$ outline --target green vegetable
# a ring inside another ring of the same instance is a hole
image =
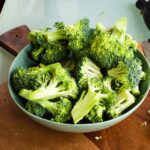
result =
[[[142,79],[144,78],[146,74],[142,71],[142,64],[140,60],[136,58],[137,59],[131,59],[133,60],[128,59],[124,59],[121,61],[119,61],[117,67],[113,68],[109,70],[108,71],[108,75],[114,78],[115,78],[115,81],[116,79],[118,83],[121,83],[121,88],[129,89],[132,90],[133,88],[133,93],[138,94],[139,94],[138,86],[141,80]]]
[[[35,47],[33,51],[31,53],[32,58],[37,61],[39,61],[45,64],[48,64],[60,61],[61,60],[65,57],[66,57],[67,49],[69,49],[77,56],[81,55],[82,53],[81,51],[88,45],[89,41],[90,30],[89,25],[89,20],[86,18],[79,20],[78,22],[73,25],[65,26],[63,22],[57,22],[55,23],[56,31],[51,31],[48,29],[34,30],[29,33],[29,39],[34,46]]]
[[[38,101],[40,100],[36,101],[36,102],[48,111],[52,116],[50,120],[52,120],[58,122],[67,122],[71,117],[71,113],[72,105],[71,101],[66,98],[60,98],[60,99],[54,102],[52,102],[48,100],[42,100]]]
[[[82,57],[78,64],[76,72],[77,72],[77,77],[78,85],[80,88],[84,88],[87,87],[88,83],[88,80],[94,78],[98,79],[99,80],[103,78],[103,76],[101,72],[100,73],[100,68],[95,64],[87,57],[83,57],[83,59]]]
[[[105,112],[106,108],[104,104],[100,102],[95,105],[94,106],[90,111],[85,117],[90,121],[94,123],[98,122],[102,122],[103,120],[103,113]]]
[[[27,101],[25,107],[26,110],[31,113],[35,115],[41,117],[45,117],[43,116],[47,114],[47,112],[43,107],[36,103],[29,101]]]
[[[22,89],[34,90],[42,86],[43,82],[45,82],[45,83],[51,79],[51,74],[49,72],[51,69],[50,65],[44,66],[46,65],[40,64],[39,66],[27,68],[20,67],[16,69],[15,70],[12,75],[12,82],[14,86],[15,84],[14,89],[15,87],[16,91],[20,92],[21,88]]]
[[[22,97],[32,101],[42,100],[53,99],[60,97],[65,97],[74,98],[72,99],[76,98],[78,91],[77,86],[75,81],[68,73],[65,69],[63,69],[60,63],[56,63],[49,66],[50,68],[50,72],[51,78],[47,80],[47,78],[43,78],[43,80],[40,87],[34,90],[30,89],[28,89],[24,88],[20,90],[19,95],[22,96]],[[43,66],[43,70],[45,67],[46,66]]]
[[[114,27],[114,28],[108,31],[103,27],[101,23],[98,23],[98,24],[94,32],[94,33],[93,37],[91,41],[91,45],[89,49],[88,48],[88,53],[96,62],[101,68],[110,69],[116,66],[119,60],[122,60],[122,58],[127,57],[125,58],[131,59],[134,57],[134,53],[132,52],[136,51],[137,44],[132,38],[125,34],[126,26],[126,19],[124,18],[120,18],[122,19],[118,20]]]
[[[103,103],[105,103],[105,100],[108,100],[108,102],[106,103],[114,101],[114,95],[110,92],[106,90],[104,86],[102,81],[98,81],[97,79],[90,79],[88,82],[88,91],[83,90],[79,100],[77,102],[73,108],[71,113],[72,115],[72,116],[74,123],[77,123],[85,117],[91,110],[95,105],[101,101]],[[94,122],[94,121],[95,120],[91,121]],[[92,115],[92,112],[91,113]]]
[[[123,90],[121,91],[117,94],[117,95],[115,104],[110,107],[107,112],[107,113],[111,118],[115,118],[119,116],[120,115],[122,115],[120,114],[135,102],[135,97],[127,90]]]
[[[31,51],[31,55],[33,59],[39,62],[43,62],[41,63],[48,64],[53,63],[59,61],[66,56],[67,51],[63,41],[55,40],[49,39],[48,36],[54,36],[54,32],[53,35],[52,32],[49,32],[49,29],[43,29],[39,30],[34,30],[30,32],[28,36],[30,40],[34,47],[35,48]],[[56,35],[55,39],[57,37]],[[50,35],[51,33],[52,35]]]

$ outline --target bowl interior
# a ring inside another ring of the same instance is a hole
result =
[[[22,100],[21,97],[18,96],[15,91],[12,84],[11,77],[12,72],[17,68],[22,66],[23,67],[27,67],[32,66],[37,64],[36,62],[32,60],[29,54],[32,49],[32,47],[31,45],[27,45],[17,56],[11,66],[9,73],[8,83],[9,89],[10,94],[17,105],[25,112],[27,111],[24,109],[24,105]],[[124,114],[119,117],[118,118],[121,118],[122,116],[127,115],[127,113],[131,114],[132,109],[134,106],[139,104],[140,105],[148,93],[149,89],[150,81],[150,69],[149,64],[145,57],[138,51],[137,51],[135,55],[142,60],[143,64],[143,71],[147,73],[146,80],[142,81],[140,84],[140,88],[141,94],[137,99],[136,103],[129,108]],[[108,122],[108,123],[115,120],[117,118],[113,119],[99,123],[100,124],[104,124],[102,123]],[[81,126],[84,124],[78,124],[74,126]],[[38,118],[40,118],[36,116],[36,120]],[[46,120],[48,121],[52,123],[52,121]],[[67,125],[69,124],[67,123],[63,123]],[[30,113],[27,114],[30,115]],[[89,123],[88,125],[90,125]]]

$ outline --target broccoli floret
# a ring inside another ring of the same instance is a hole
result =
[[[115,27],[108,31],[103,27],[101,23],[98,24],[94,32],[93,37],[91,41],[91,45],[89,49],[88,48],[88,53],[96,62],[101,68],[110,69],[116,66],[119,60],[122,60],[122,58],[127,57],[128,59],[132,59],[134,56],[134,51],[136,51],[136,49],[137,45],[135,41],[127,35],[125,35],[126,23],[126,19],[121,18],[116,24]]]
[[[15,70],[12,75],[12,82],[16,91],[18,92],[22,89],[34,90],[42,86],[43,82],[48,82],[50,80],[51,76],[49,72],[51,69],[50,65],[44,66],[46,65],[40,64],[39,66],[27,68],[20,67],[16,69]]]
[[[45,117],[43,116],[47,114],[46,108],[45,110],[43,107],[36,103],[29,101],[27,101],[25,107],[26,110],[31,113],[35,115],[41,117]]]
[[[58,30],[63,29],[65,28],[65,24],[62,22],[55,22],[55,23],[54,27]]]
[[[87,57],[83,57],[79,62],[77,68],[76,73],[78,84],[80,88],[86,88],[88,85],[88,80],[92,78],[95,78],[99,80],[103,78],[103,76],[101,72],[100,73],[100,68],[88,58]]]
[[[129,89],[130,90],[135,89],[136,86],[136,91],[138,90],[137,87],[139,84],[141,80],[145,74],[142,70],[142,64],[140,60],[136,58],[131,60],[129,59],[124,59],[121,61],[119,61],[117,67],[113,68],[109,70],[108,71],[108,75],[112,77],[116,80],[117,80],[118,83],[121,83],[121,88]]]
[[[98,102],[103,101],[105,100],[103,99],[108,99],[110,101],[112,99],[114,99],[113,95],[104,89],[103,82],[95,79],[90,79],[88,82],[88,91],[83,90],[79,99],[73,108],[71,112],[74,123],[77,123],[85,117]]]
[[[85,117],[90,121],[94,123],[97,122],[102,122],[103,120],[103,114],[106,109],[105,105],[103,103],[99,102],[97,102],[99,103],[95,105]]]
[[[82,50],[88,45],[89,41],[90,30],[89,25],[89,19],[85,18],[80,20],[75,24],[67,27],[66,26],[66,31],[67,37],[69,40],[68,46],[70,50],[71,49],[75,54],[75,55],[79,56],[80,55],[80,51]]]
[[[115,104],[110,107],[107,111],[108,116],[112,117],[110,118],[115,118],[117,117],[130,106],[134,103],[135,103],[135,97],[127,90],[123,90],[119,92],[116,97],[116,101]]]
[[[47,27],[46,29],[42,29],[34,30],[30,32],[29,31],[28,38],[31,42],[33,45],[40,46],[44,44],[45,44],[46,40],[45,37],[45,33],[46,35],[49,30]]]
[[[28,36],[30,40],[34,47],[35,48],[31,51],[31,55],[33,59],[39,62],[41,62],[45,64],[48,64],[53,63],[59,61],[65,57],[66,55],[66,49],[65,42],[61,41],[59,41],[59,37],[57,40],[53,39],[48,39],[51,37],[49,36],[54,36],[53,34],[55,33],[51,32],[48,29],[44,30],[46,29],[41,30],[43,29],[39,30],[34,30],[30,32]],[[57,36],[56,34],[56,36],[55,39]]]
[[[60,61],[66,56],[67,56],[67,52],[64,46],[58,42],[56,43],[57,42],[53,43],[52,42],[48,44],[47,45],[43,54],[41,54],[40,59],[39,61],[45,64],[49,64]]]
[[[91,34],[89,26],[89,21],[87,18],[83,18],[73,25],[65,26],[63,22],[57,22],[55,23],[56,31],[49,31],[49,29],[34,30],[30,32],[28,36],[30,38],[29,39],[34,46],[35,47],[31,52],[32,58],[37,61],[47,64],[53,63],[62,60],[67,54],[67,49],[71,50],[76,56],[78,56],[86,53],[84,52],[86,51],[81,51],[88,45],[89,41],[89,35]]]
[[[71,101],[66,98],[60,98],[59,100],[52,102],[48,100],[40,100],[36,101],[39,105],[46,109],[51,115],[52,113],[52,118],[51,116],[50,120],[63,123],[68,121],[71,117],[71,113],[72,105]]]
[[[34,60],[39,61],[42,54],[43,54],[44,50],[44,48],[39,46],[35,46],[33,50],[31,51],[31,55]]]
[[[22,96],[22,97],[32,101],[42,100],[49,99],[54,99],[60,97],[69,97],[75,99],[77,95],[78,91],[77,85],[74,79],[75,78],[72,78],[64,68],[63,69],[60,63],[56,63],[54,64],[49,65],[50,67],[50,72],[51,76],[50,80],[43,80],[40,87],[35,90],[31,90],[24,88],[19,92],[19,95]],[[46,66],[43,66],[43,70],[45,67]]]
[[[79,21],[72,25],[66,26],[62,23],[64,22],[57,22],[56,21],[55,26],[57,29],[56,33],[57,33],[63,37],[64,40],[65,38],[68,42],[68,48],[77,56],[79,56],[85,54],[85,51],[81,51],[89,44],[89,38],[91,34],[91,31],[89,27],[89,19],[85,18],[81,19]],[[48,38],[52,36],[51,35],[49,36],[48,37]]]

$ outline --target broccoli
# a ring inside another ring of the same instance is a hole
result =
[[[24,88],[24,89],[33,90],[34,90],[42,86],[43,82],[45,82],[50,81],[51,77],[50,73],[49,72],[51,69],[51,65],[48,65],[46,66],[42,64],[39,65],[39,66],[27,68],[20,67],[16,69],[15,70],[12,74],[12,81],[13,85],[15,85],[14,87],[17,92],[21,92],[19,91]]]
[[[47,113],[46,109],[45,109],[41,106],[38,104],[31,101],[27,101],[25,105],[25,109],[29,112],[35,115],[40,117],[44,117]]]
[[[84,54],[85,54],[85,51],[81,51],[88,45],[89,41],[89,37],[91,33],[89,26],[89,19],[85,18],[83,18],[73,25],[65,26],[63,22],[57,22],[55,23],[56,31],[49,31],[49,29],[34,30],[29,33],[29,39],[34,46],[35,47],[33,51],[31,53],[33,59],[42,63],[47,64],[53,63],[59,61],[67,55],[66,52],[67,54],[66,50],[68,49],[70,50],[77,56]]]
[[[79,21],[72,25],[66,26],[65,26],[63,22],[57,22],[56,21],[55,26],[57,29],[56,33],[59,33],[56,35],[60,35],[60,40],[62,36],[63,38],[61,39],[66,39],[68,42],[68,49],[70,49],[75,55],[79,57],[81,55],[85,54],[85,51],[83,49],[87,47],[89,43],[89,39],[91,34],[91,31],[89,27],[89,19],[85,18],[81,19]],[[48,37],[48,38],[52,36],[51,35],[49,36]]]
[[[46,80],[48,79],[46,78],[43,79],[40,87],[34,90],[30,89],[28,89],[24,88],[20,90],[19,95],[29,100],[34,101],[48,99],[54,99],[60,97],[69,97],[73,99],[75,99],[77,95],[78,91],[76,82],[75,82],[74,78],[72,78],[64,68],[63,69],[60,63],[57,63],[49,65],[50,67],[50,72],[51,76],[50,80]],[[43,69],[45,69],[45,66],[43,66]]]
[[[34,45],[34,48],[31,52],[31,54],[32,58],[36,61],[40,61],[41,57],[41,53],[42,55],[44,51],[44,48],[36,45],[35,47]]]
[[[129,59],[124,58],[123,60],[119,61],[117,67],[111,69],[107,71],[109,76],[113,77],[113,78],[118,81],[117,82],[121,84],[121,88],[123,88],[131,90],[133,89],[133,93],[139,94],[137,93],[139,93],[138,86],[141,80],[145,75],[145,74],[142,70],[142,64],[140,59],[136,58],[131,60]]]
[[[65,43],[64,41],[55,40],[57,41],[50,40],[46,37],[49,36],[46,34],[50,34],[49,29],[40,29],[38,30],[34,30],[29,33],[28,37],[31,42],[32,43],[34,48],[31,52],[31,54],[32,58],[36,61],[41,62],[45,64],[48,64],[60,61],[61,60],[67,55]]]
[[[60,30],[65,28],[65,24],[62,22],[55,22],[54,27],[58,30]]]
[[[110,101],[112,100],[113,102],[114,98],[114,96],[111,92],[110,94],[107,90],[106,91],[103,85],[103,82],[99,80],[97,80],[93,78],[88,81],[88,91],[83,90],[79,99],[73,108],[71,112],[74,123],[77,123],[85,117],[98,102],[103,101],[105,100],[103,99],[106,99]]]
[[[135,103],[135,97],[127,90],[123,90],[119,92],[116,97],[116,101],[115,104],[110,107],[107,111],[108,116],[112,118],[116,118],[117,117],[130,106],[134,103]]]
[[[71,117],[71,113],[72,105],[71,101],[66,98],[62,98],[62,97],[56,101],[53,102],[48,100],[41,100],[33,101],[38,104],[48,111],[52,116],[50,119],[50,120],[63,123],[63,122],[67,122]]]
[[[101,72],[100,73],[100,68],[87,57],[83,57],[79,62],[77,68],[76,73],[78,84],[80,88],[86,88],[88,85],[88,79],[95,78],[99,80],[103,78],[103,76]]]
[[[129,58],[127,59],[132,59],[134,56],[134,51],[136,51],[137,45],[137,44],[132,38],[125,34],[126,24],[126,20],[125,18],[121,18],[116,24],[115,27],[108,31],[103,27],[101,23],[98,23],[98,24],[94,32],[93,37],[91,41],[90,48],[88,49],[88,53],[96,62],[100,67],[106,69],[110,69],[116,66],[119,60],[121,60],[125,57]]]
[[[90,121],[94,123],[97,122],[102,122],[103,120],[103,114],[106,109],[105,105],[103,103],[99,102],[90,110],[90,111],[85,117]]]
[[[61,46],[63,45],[58,42],[52,43],[52,42],[48,44],[47,43],[45,50],[45,51],[41,56],[40,60],[39,61],[45,64],[49,64],[60,61],[66,56],[67,56],[67,49],[66,51],[65,46]]]

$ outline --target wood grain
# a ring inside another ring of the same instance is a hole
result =
[[[8,32],[5,33],[0,36],[0,46],[1,46],[5,49],[12,54],[16,56],[20,51],[21,50],[28,44],[29,44],[29,41],[27,37],[29,32],[30,32],[29,28],[25,25],[21,25],[23,26],[20,26],[8,31]]]
[[[82,134],[78,134],[59,132],[45,127],[33,121],[28,117],[21,111],[17,107],[12,100],[9,94],[7,87],[7,83],[3,83],[5,84],[0,85],[0,150],[98,150],[97,146],[90,141],[87,137]]]

